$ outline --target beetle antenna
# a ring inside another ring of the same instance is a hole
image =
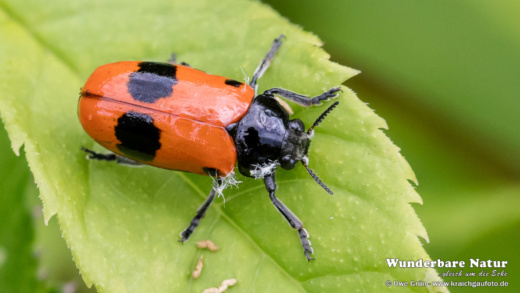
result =
[[[304,166],[313,179],[325,190],[330,194],[333,195],[333,193],[321,180],[312,169],[309,168],[307,164],[303,161],[301,161]]]
[[[321,123],[324,119],[339,103],[337,100],[336,102],[332,104],[329,108],[322,113],[314,123],[308,130],[307,133],[310,134],[311,134],[312,130]]]

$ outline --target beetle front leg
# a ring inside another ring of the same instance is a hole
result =
[[[275,54],[279,49],[283,42],[282,41],[285,37],[284,35],[280,35],[277,39],[275,39],[269,51],[266,55],[261,61],[259,65],[256,69],[249,85],[255,90],[255,96],[256,94],[256,88],[258,79],[260,78],[269,67],[273,58]]]
[[[205,202],[199,207],[195,216],[190,223],[190,225],[179,235],[183,238],[179,242],[183,242],[187,240],[199,224],[201,219],[205,216],[207,210],[213,201],[214,201],[216,193],[216,189],[220,184],[221,183],[220,179],[218,179],[216,184],[213,188]]]
[[[311,244],[307,230],[303,228],[303,224],[301,220],[287,207],[278,199],[275,196],[276,183],[275,182],[275,174],[274,172],[264,177],[264,182],[270,198],[272,202],[280,213],[284,216],[292,228],[298,230],[298,234],[300,238],[303,247],[304,253],[308,261],[314,260],[310,255],[314,253]]]
[[[304,107],[308,107],[312,105],[320,105],[322,101],[337,97],[339,92],[341,91],[341,87],[335,87],[317,96],[311,98],[307,96],[303,95],[281,88],[273,88],[268,90],[264,92],[264,95],[272,95],[276,94],[286,99],[294,102]]]

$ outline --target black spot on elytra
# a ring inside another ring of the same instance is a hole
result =
[[[153,103],[161,98],[169,97],[173,92],[172,87],[177,84],[178,81],[176,75],[177,66],[167,63],[145,62],[141,62],[139,65],[140,69],[130,75],[128,86],[128,91],[132,96],[136,100],[147,103]]]
[[[116,137],[121,143],[116,146],[129,158],[135,158],[142,161],[150,161],[154,159],[157,150],[160,149],[161,145],[159,141],[160,137],[160,131],[154,124],[153,118],[149,115],[137,112],[129,111],[121,116],[117,121],[118,123],[115,128],[115,133]]]
[[[229,86],[237,87],[237,88],[241,86],[244,83],[235,80],[229,79],[228,78],[225,82],[226,85],[231,85]]]

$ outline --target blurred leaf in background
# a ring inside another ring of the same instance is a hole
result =
[[[38,284],[36,277],[37,267],[37,263],[33,254],[32,247],[34,235],[31,216],[26,203],[25,193],[31,177],[30,173],[23,158],[17,158],[12,152],[10,148],[10,143],[2,123],[0,128],[0,178],[3,178],[0,182],[0,227],[0,292],[10,292],[35,290]]]
[[[33,243],[35,236],[33,219],[29,202],[30,197],[36,198],[35,187],[25,157],[17,157],[12,151],[9,139],[1,121],[0,123],[0,240],[0,292],[55,292],[48,288],[43,277],[38,273],[38,256],[34,252]]]
[[[510,283],[509,288],[499,288],[500,292],[519,292],[520,256],[518,249],[520,238],[520,133],[520,13],[520,1],[376,1],[322,0],[319,4],[292,0],[267,2],[292,21],[321,36],[327,51],[332,52],[333,60],[351,65],[363,73],[346,83],[388,122],[390,129],[386,132],[402,149],[403,154],[414,168],[420,184],[417,189],[424,199],[424,207],[415,207],[428,230],[431,243],[424,245],[433,259],[464,260],[471,258],[507,260],[508,277],[502,278]],[[449,288],[453,292],[474,292],[475,288]]]

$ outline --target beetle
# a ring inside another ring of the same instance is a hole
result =
[[[270,49],[257,68],[249,84],[224,77],[209,74],[191,67],[185,63],[178,64],[172,59],[169,63],[126,61],[107,64],[97,68],[88,79],[81,92],[78,104],[78,117],[85,131],[98,143],[113,153],[105,154],[82,148],[88,154],[87,158],[136,165],[145,164],[162,168],[206,175],[216,178],[215,183],[206,201],[200,206],[190,224],[181,234],[181,242],[186,241],[193,232],[229,176],[234,173],[235,164],[241,174],[247,177],[263,178],[270,199],[277,209],[298,233],[307,260],[312,260],[313,251],[308,233],[299,218],[275,196],[275,173],[278,166],[288,170],[293,169],[300,161],[315,181],[329,193],[334,194],[308,166],[308,151],[314,130],[338,104],[334,103],[323,112],[307,131],[302,120],[289,118],[288,112],[275,96],[279,96],[303,106],[319,105],[324,101],[336,97],[342,89],[336,87],[312,98],[281,88],[273,88],[257,95],[257,81],[269,67],[274,56],[282,44],[284,36],[280,35],[273,43]]]

